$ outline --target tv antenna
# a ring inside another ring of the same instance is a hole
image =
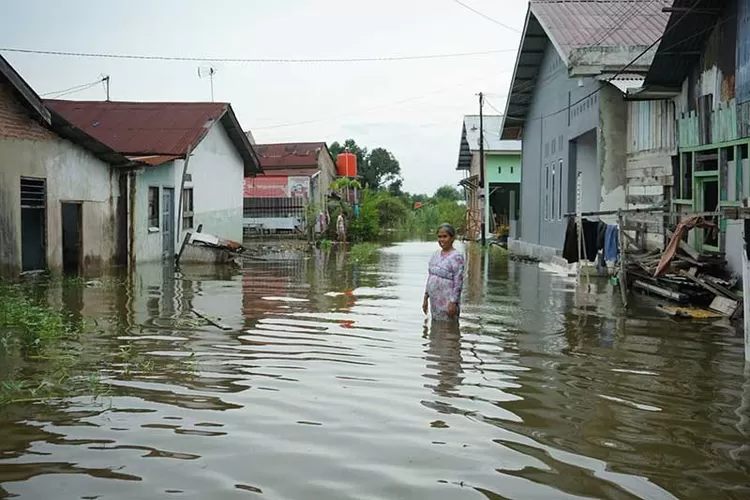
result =
[[[211,98],[211,102],[214,102],[214,90],[213,77],[216,72],[215,68],[211,66],[207,67],[198,67],[198,74],[199,78],[204,78],[202,77],[208,76],[210,80]]]

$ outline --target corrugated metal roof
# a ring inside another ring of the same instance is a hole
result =
[[[486,115],[483,117],[484,135],[484,149],[488,152],[521,152],[521,141],[513,140],[502,140],[500,135],[503,119],[502,115]],[[466,133],[466,138],[471,152],[479,151],[480,125],[480,117],[477,115],[468,115],[464,117],[464,125]]]
[[[545,31],[565,57],[574,49],[596,46],[649,46],[662,35],[670,14],[662,12],[663,8],[671,6],[673,0],[531,0],[531,10]]]
[[[321,151],[329,152],[325,142],[312,142],[310,143],[287,143],[265,144],[256,144],[255,149],[258,155],[262,168],[266,169],[298,167],[318,167],[318,156]]]
[[[562,59],[567,63],[572,51],[596,47],[606,52],[606,47],[634,48],[646,48],[662,35],[669,17],[662,9],[671,5],[672,0],[530,0],[506,107],[501,137],[507,139],[520,138],[529,107],[532,101],[545,50],[548,44],[552,43]],[[643,56],[639,62],[649,64]]]
[[[671,87],[678,89],[693,67],[699,59],[708,38],[711,34],[712,28],[721,18],[728,6],[737,4],[728,0],[703,0],[696,4],[696,0],[674,0],[673,8],[684,9],[672,14],[665,29],[664,35],[660,43],[645,81],[646,86],[658,86]],[[736,11],[725,19],[729,22],[736,23]],[[728,47],[721,50],[735,50]]]
[[[130,155],[159,155],[184,156],[191,145],[195,147],[207,132],[209,128],[223,116],[227,108],[226,103],[155,103],[45,100],[45,104],[75,125],[119,152]]]
[[[318,168],[300,167],[298,168],[269,168],[264,170],[265,176],[270,177],[282,176],[286,177],[295,176],[311,176],[318,172]]]
[[[190,147],[196,147],[215,123],[222,122],[230,139],[245,162],[245,175],[252,175],[260,171],[255,153],[240,126],[229,104],[225,103],[132,102],[45,100],[45,105],[76,127],[117,152],[150,165],[158,165],[177,158],[185,158]]]

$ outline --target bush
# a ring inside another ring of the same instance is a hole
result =
[[[378,240],[380,232],[380,219],[377,207],[377,198],[369,189],[365,189],[362,193],[362,197],[359,212],[358,218],[350,218],[350,223],[348,233],[348,239],[352,242],[358,243],[361,242],[372,242]]]

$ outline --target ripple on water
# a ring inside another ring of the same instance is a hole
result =
[[[401,498],[405,499],[538,498],[750,498],[750,373],[743,372],[741,340],[722,326],[677,325],[635,304],[625,319],[607,286],[594,285],[594,306],[577,302],[567,281],[531,266],[469,251],[461,328],[426,323],[419,309],[427,262],[435,244],[411,243],[387,247],[370,265],[350,263],[342,253],[316,253],[309,259],[246,262],[242,273],[185,267],[177,278],[160,268],[139,270],[136,287],[86,289],[73,306],[111,326],[81,349],[87,365],[102,371],[108,391],[96,399],[88,397],[14,405],[0,415],[0,498],[154,498],[154,494],[184,498],[291,498],[310,499]],[[198,308],[232,327],[228,332],[195,322],[191,308]]]

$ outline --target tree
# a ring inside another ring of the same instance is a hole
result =
[[[347,152],[354,153],[357,158],[357,165],[358,175],[362,177],[362,186],[373,190],[388,189],[393,193],[400,192],[402,180],[400,164],[393,154],[383,148],[376,148],[370,152],[365,148],[360,147],[353,139],[347,139],[343,145],[334,141],[328,148],[335,159],[340,153]]]
[[[434,196],[435,200],[454,201],[460,201],[464,198],[458,189],[450,185],[446,185],[437,189]]]
[[[407,215],[407,208],[404,202],[399,198],[392,195],[386,191],[381,191],[372,196],[379,215],[379,219],[381,228],[393,229],[403,223]]]
[[[359,173],[363,177],[364,183],[372,189],[380,189],[390,184],[401,180],[401,173],[400,164],[393,154],[383,148],[375,148],[368,156],[365,164]]]

